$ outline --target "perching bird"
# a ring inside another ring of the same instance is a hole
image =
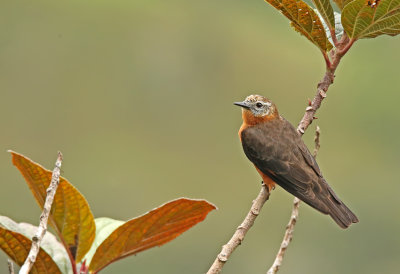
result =
[[[245,153],[248,158],[255,166],[262,178],[264,183],[271,190],[277,184],[293,195],[324,214],[330,215],[333,219],[340,227],[345,228],[359,221],[355,215],[338,197],[323,177],[317,163],[300,136],[295,129],[286,119],[279,115],[276,105],[265,97],[258,95],[250,95],[242,102],[237,102],[233,104],[242,107],[242,113],[243,123],[239,131],[239,136]]]

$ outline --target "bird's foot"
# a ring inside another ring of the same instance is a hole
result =
[[[268,184],[265,184],[264,181],[261,181],[261,185],[267,188],[268,192],[270,192],[275,189],[275,185],[272,186]]]

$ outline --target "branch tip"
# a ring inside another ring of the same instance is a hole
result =
[[[41,242],[44,237],[47,230],[47,224],[50,212],[54,198],[60,179],[60,171],[62,160],[62,156],[61,152],[58,152],[58,156],[56,161],[55,168],[53,169],[51,181],[46,191],[47,194],[41,215],[39,219],[40,220],[39,225],[35,234],[32,238],[32,245],[28,255],[25,261],[20,270],[19,274],[28,274],[32,268],[36,260],[38,254],[40,250],[40,246]]]
[[[9,259],[7,259],[9,274],[13,274],[15,273],[14,270],[13,262]]]
[[[63,155],[59,150],[57,154],[58,155],[57,160],[58,161],[62,161],[63,159]]]

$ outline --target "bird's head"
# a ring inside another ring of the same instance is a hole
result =
[[[274,103],[268,99],[262,96],[258,95],[249,95],[244,101],[240,102],[233,103],[238,106],[242,107],[243,120],[248,124],[256,124],[261,122],[265,122],[278,117],[279,116],[278,111]]]

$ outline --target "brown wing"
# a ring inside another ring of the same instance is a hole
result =
[[[243,131],[241,136],[243,148],[246,155],[261,171],[270,177],[279,185],[287,191],[321,212],[325,214],[329,214],[341,227],[347,227],[352,223],[358,221],[356,216],[346,207],[336,195],[323,178],[318,165],[299,135],[294,128],[289,122],[282,118],[271,121],[248,128]]]

